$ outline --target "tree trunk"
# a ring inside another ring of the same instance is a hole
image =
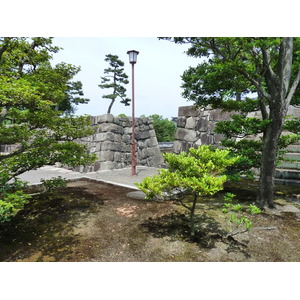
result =
[[[111,112],[112,107],[115,101],[115,99],[112,99],[112,100],[109,106],[107,113],[110,114]]]
[[[282,110],[279,109],[271,119],[272,121],[268,126],[264,133],[262,154],[260,174],[258,190],[258,194],[257,203],[260,208],[264,208],[266,205],[270,208],[274,208],[274,202],[273,204],[274,196],[274,177],[276,169],[276,153],[278,142],[280,136],[282,131],[283,121],[285,115]]]
[[[198,196],[197,194],[194,194],[194,197],[192,206],[190,212],[190,220],[191,234],[192,238],[195,234],[195,227],[194,216],[196,205],[197,200]]]

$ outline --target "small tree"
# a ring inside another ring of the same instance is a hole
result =
[[[107,54],[105,61],[108,62],[110,67],[105,69],[104,72],[105,76],[101,78],[101,84],[97,86],[103,89],[106,88],[113,89],[112,93],[110,94],[103,95],[102,98],[106,98],[111,99],[110,105],[109,105],[107,113],[111,113],[112,107],[117,97],[121,97],[121,101],[125,106],[129,106],[130,99],[126,97],[126,88],[122,85],[126,85],[130,82],[127,80],[128,76],[124,72],[124,68],[121,68],[124,66],[124,62],[121,61],[117,55]]]
[[[212,195],[223,189],[223,185],[227,177],[223,173],[227,167],[233,164],[237,159],[228,156],[229,152],[228,150],[213,149],[206,145],[204,145],[196,149],[194,148],[189,149],[189,153],[183,152],[178,155],[168,153],[164,154],[165,161],[169,168],[160,170],[158,175],[146,178],[140,183],[136,183],[136,186],[146,193],[146,197],[149,199],[156,197],[166,198],[171,196],[171,199],[177,201],[184,207],[190,211],[190,221],[191,235],[194,236],[195,230],[194,219],[196,204],[200,197]],[[192,202],[190,205],[187,200],[189,195],[192,195]]]

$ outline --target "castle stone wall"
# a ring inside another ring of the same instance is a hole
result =
[[[103,115],[91,117],[91,126],[95,128],[95,134],[81,139],[76,142],[88,145],[88,153],[96,153],[98,159],[93,165],[86,167],[81,166],[76,168],[75,170],[81,172],[90,172],[102,170],[106,170],[119,169],[131,165],[131,154],[132,126],[131,117],[124,117],[114,116],[111,114],[105,114]],[[152,119],[148,118],[135,118],[135,131],[136,151],[137,165],[143,165],[151,167],[161,167],[164,161],[158,145],[155,131],[153,127]]]
[[[224,136],[223,135],[214,133],[215,125],[218,121],[225,120],[230,120],[230,116],[234,113],[230,112],[224,112],[220,109],[202,108],[195,108],[195,106],[183,106],[178,109],[177,129],[174,144],[174,153],[179,153],[182,151],[186,151],[192,147],[196,147],[202,145],[215,145],[220,143]]]

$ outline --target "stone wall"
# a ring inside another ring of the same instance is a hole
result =
[[[186,151],[192,147],[196,147],[202,145],[210,145],[219,144],[222,139],[223,139],[223,135],[214,133],[215,124],[219,121],[224,120],[230,120],[230,116],[234,113],[230,112],[224,112],[220,109],[202,108],[195,108],[195,106],[185,106],[183,107],[179,107],[178,111],[177,128],[174,144],[174,153],[179,153],[182,151]]]
[[[78,143],[87,144],[89,153],[96,153],[98,158],[96,162],[91,166],[85,167],[81,166],[76,168],[76,171],[83,172],[90,172],[102,170],[109,170],[122,168],[131,165],[131,142],[132,138],[131,117],[124,117],[114,116],[111,114],[105,114],[103,115],[91,117],[91,124],[96,130],[95,134],[79,140]],[[135,131],[136,149],[137,165],[143,165],[151,167],[161,167],[164,161],[159,148],[154,127],[153,129],[152,119],[148,118],[135,118]]]
[[[218,145],[224,137],[223,135],[214,133],[216,123],[223,120],[230,120],[230,116],[238,112],[224,112],[220,109],[201,108],[196,108],[193,106],[185,106],[183,107],[179,107],[178,113],[176,139],[174,143],[173,151],[178,154],[182,151],[186,151],[190,148],[206,144],[213,145]],[[276,170],[275,178],[300,181],[300,142],[291,145],[286,149],[287,153],[285,154],[286,158],[292,161],[284,161],[280,163]],[[300,108],[296,107],[290,106],[288,110],[287,115],[300,118]],[[261,118],[261,114],[258,110],[257,112],[250,112],[247,117],[254,117]],[[255,139],[260,136],[249,137]]]

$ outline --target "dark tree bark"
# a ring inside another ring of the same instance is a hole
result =
[[[112,107],[115,101],[115,99],[112,99],[112,100],[108,108],[108,109],[107,113],[110,114],[111,112]]]
[[[194,194],[194,197],[192,206],[190,210],[190,219],[191,233],[192,238],[195,234],[195,223],[194,219],[195,211],[198,195],[196,194]]]
[[[261,164],[258,195],[257,202],[258,206],[262,208],[266,206],[270,208],[274,208],[274,178],[276,167],[276,153],[278,142],[282,132],[283,124],[290,101],[288,93],[289,89],[292,70],[293,42],[293,38],[283,38],[281,45],[279,56],[278,70],[277,74],[272,70],[270,62],[270,56],[268,50],[263,50],[263,61],[266,69],[265,76],[269,94],[269,117],[270,123],[264,132]]]

